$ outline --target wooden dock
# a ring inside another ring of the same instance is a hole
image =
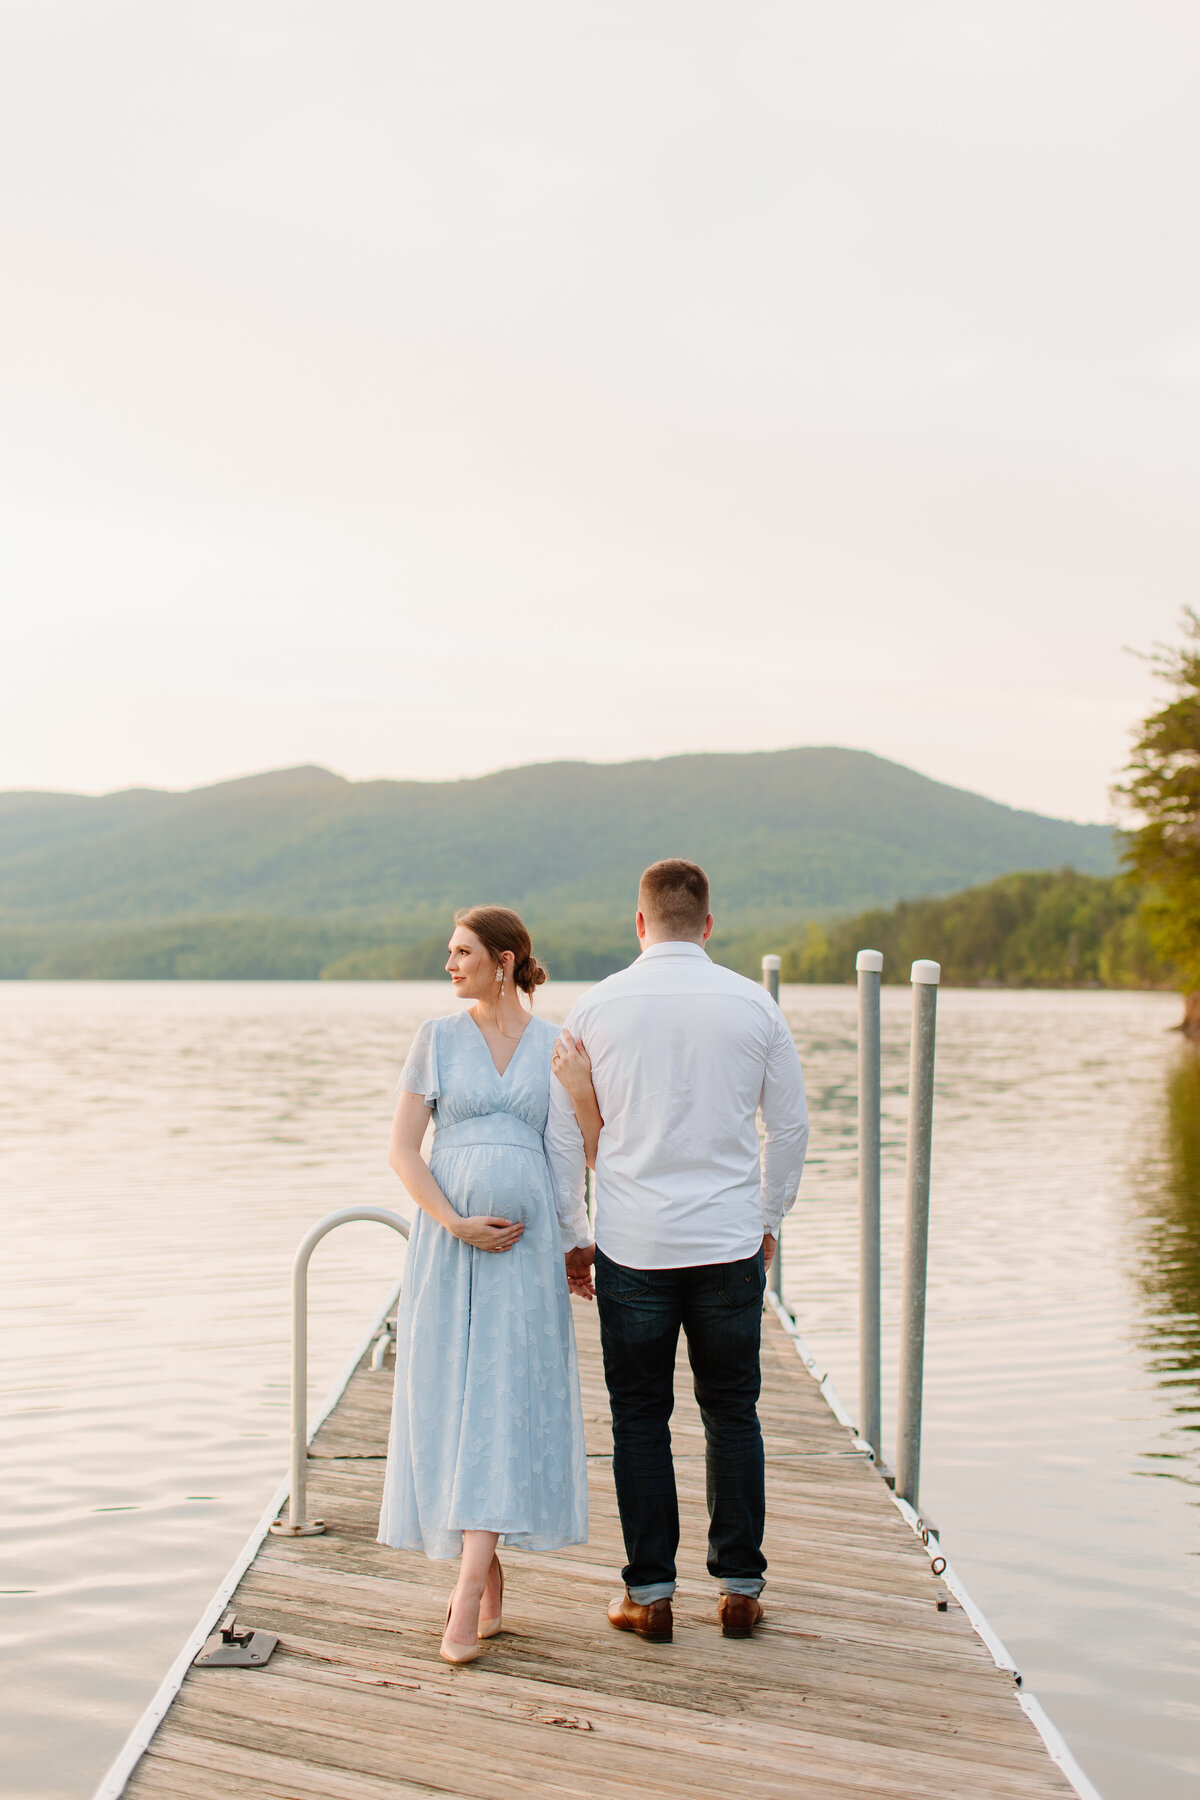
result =
[[[234,1594],[239,1623],[278,1633],[281,1643],[264,1670],[191,1668],[127,1784],[132,1800],[378,1800],[435,1795],[520,1800],[532,1793],[606,1800],[730,1800],[731,1795],[813,1800],[1044,1800],[1076,1794],[1018,1702],[1012,1674],[998,1669],[957,1601],[938,1611],[944,1591],[877,1473],[829,1408],[773,1313],[765,1318],[763,1423],[768,1455],[767,1618],[752,1640],[723,1640],[716,1623],[714,1589],[706,1573],[703,1435],[683,1363],[674,1431],[684,1539],[672,1645],[652,1645],[612,1630],[604,1617],[623,1559],[609,1464],[610,1436],[594,1306],[575,1302],[592,1479],[588,1546],[544,1557],[506,1551],[505,1630],[479,1662],[455,1671],[438,1660],[438,1642],[455,1567],[376,1545],[392,1379],[363,1360],[310,1449],[310,1512],[327,1520],[327,1535],[304,1539],[266,1538]]]

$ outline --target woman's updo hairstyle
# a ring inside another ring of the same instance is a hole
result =
[[[531,937],[523,921],[516,912],[508,908],[493,905],[461,909],[455,915],[455,924],[472,932],[479,940],[493,961],[498,964],[504,952],[511,952],[514,958],[513,977],[516,987],[532,997],[535,988],[547,980],[547,971],[533,953]]]

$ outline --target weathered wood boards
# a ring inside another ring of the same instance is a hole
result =
[[[329,1523],[323,1538],[266,1540],[234,1596],[239,1622],[279,1633],[281,1643],[266,1670],[191,1670],[126,1790],[138,1800],[263,1796],[267,1800],[390,1800],[421,1794],[511,1800],[531,1794],[607,1800],[789,1796],[789,1800],[1041,1800],[1073,1793],[958,1605],[937,1611],[938,1582],[873,1470],[835,1419],[771,1316],[765,1326],[763,1420],[768,1452],[768,1619],[751,1641],[722,1639],[705,1562],[704,1439],[681,1362],[675,1436],[684,1537],[674,1643],[654,1646],[612,1631],[603,1614],[623,1559],[608,1460],[610,1440],[594,1310],[575,1303],[591,1461],[592,1515],[589,1545],[545,1558],[506,1552],[505,1630],[478,1663],[453,1671],[436,1656],[453,1567],[375,1544],[390,1403],[391,1373],[372,1374],[365,1360],[311,1448],[311,1509]]]

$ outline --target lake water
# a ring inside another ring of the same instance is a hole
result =
[[[303,1228],[336,1205],[404,1203],[385,1162],[392,1085],[415,1024],[454,1005],[438,984],[5,984],[0,987],[0,1144],[4,1201],[0,1383],[5,1429],[0,1471],[0,1619],[6,1675],[0,1690],[0,1762],[10,1800],[85,1800],[149,1697],[286,1468],[287,1265]],[[1107,1800],[1170,1800],[1197,1793],[1200,1746],[1200,1060],[1169,1031],[1179,1003],[1166,995],[944,992],[940,1004],[922,1500],[954,1563]],[[800,1205],[785,1231],[785,1285],[806,1336],[853,1412],[856,1400],[855,994],[851,988],[791,988],[782,996],[809,1078],[814,1137]],[[321,1245],[312,1276],[313,1393],[326,1389],[402,1267],[402,1243],[383,1227],[353,1226]],[[892,1454],[909,991],[884,989],[886,1452]],[[538,1010],[560,1019],[578,988],[543,988]]]

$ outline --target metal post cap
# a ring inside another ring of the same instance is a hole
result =
[[[857,953],[856,962],[856,970],[860,972],[881,972],[883,965],[883,954],[875,949],[862,949]]]
[[[912,983],[935,985],[939,984],[941,971],[939,962],[929,960],[919,960],[912,963],[910,979]]]
[[[764,971],[778,970],[781,968],[781,956],[774,954],[765,954],[762,958],[762,962],[761,966]]]

